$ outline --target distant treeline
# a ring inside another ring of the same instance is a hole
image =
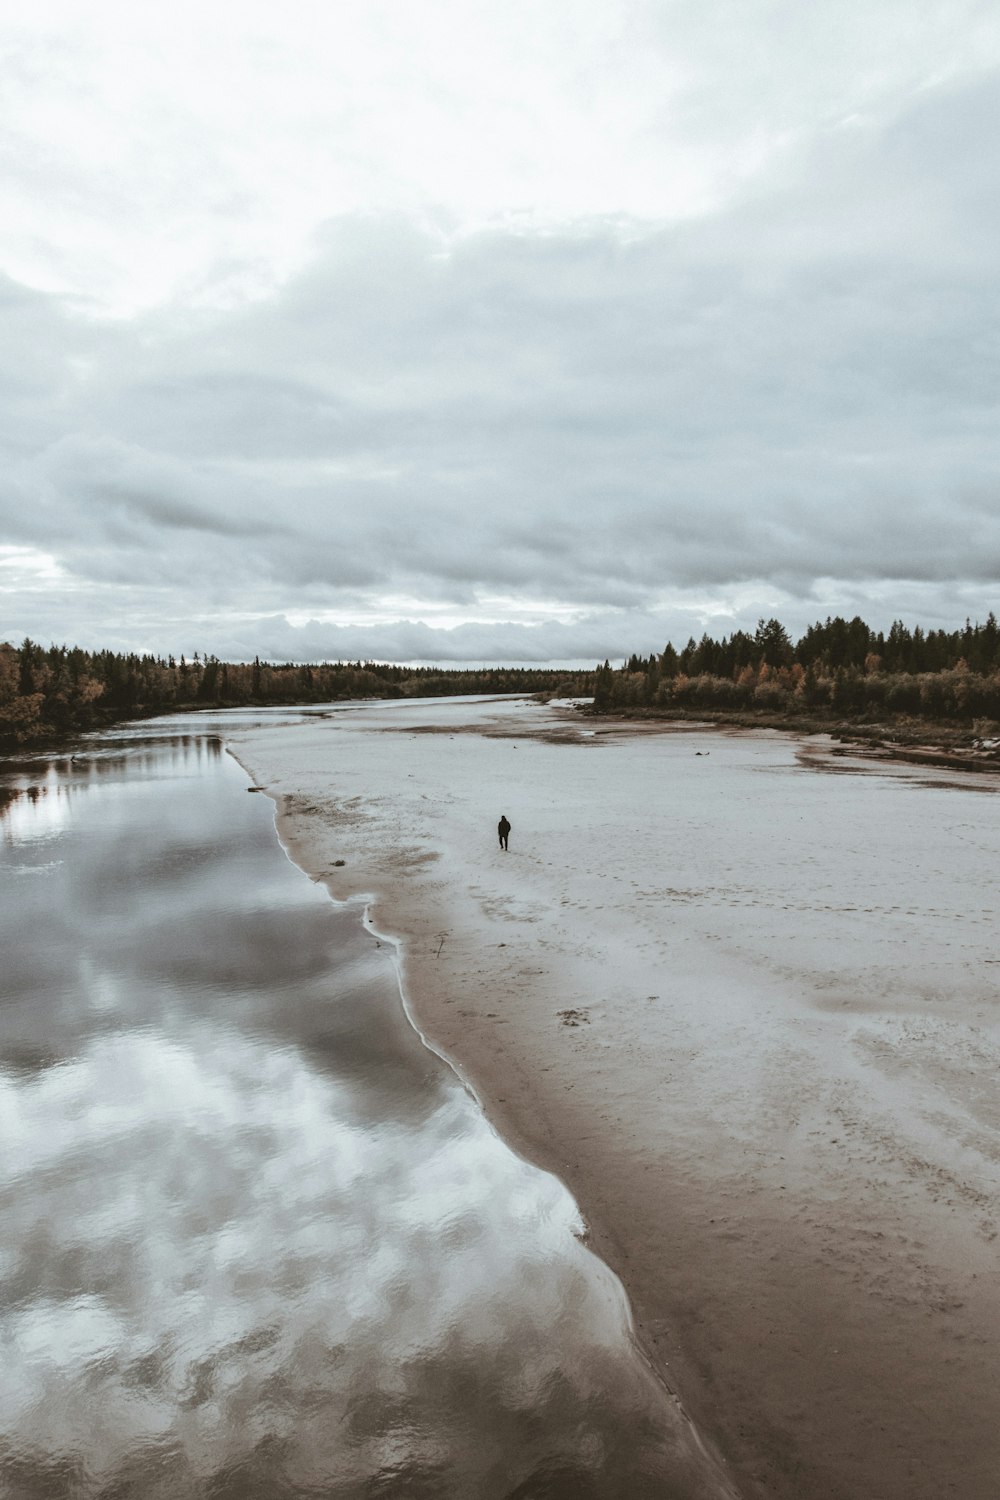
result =
[[[692,638],[679,653],[670,643],[662,653],[645,658],[633,655],[622,668],[598,667],[594,706],[597,713],[642,708],[689,711],[765,711],[771,714],[806,714],[860,720],[903,715],[943,722],[1000,721],[1000,627],[991,611],[985,623],[954,631],[910,629],[897,620],[887,634],[873,632],[863,620],[835,617],[811,626],[795,644],[778,619],[761,620],[754,635],[742,630],[720,640]]]
[[[0,643],[0,745],[28,744],[129,718],[189,708],[309,704],[349,699],[412,697],[540,691],[589,697],[594,691],[595,674],[539,669],[444,670],[365,662],[310,665],[226,662],[196,653],[191,660],[52,646],[45,648],[27,638],[19,647]]]

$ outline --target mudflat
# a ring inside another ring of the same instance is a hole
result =
[[[570,706],[517,700],[427,700],[341,708],[307,722],[237,734],[233,750],[279,805],[279,830],[293,858],[341,899],[367,893],[372,925],[398,940],[404,990],[415,1023],[466,1079],[499,1132],[526,1156],[559,1174],[577,1197],[595,1248],[620,1275],[633,1305],[638,1337],[744,1496],[800,1500],[995,1500],[1000,1472],[1000,1007],[996,912],[1000,903],[1000,804],[996,777],[835,756],[822,738],[586,719]],[[502,813],[511,821],[510,849],[501,850],[495,828]]]

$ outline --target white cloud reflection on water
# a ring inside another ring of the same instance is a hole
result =
[[[8,1234],[3,1278],[12,1291],[3,1323],[0,1424],[14,1452],[54,1455],[71,1449],[98,1487],[128,1455],[151,1444],[183,1451],[187,1472],[203,1478],[250,1455],[262,1439],[281,1440],[288,1477],[343,1483],[379,1469],[381,1446],[404,1427],[425,1433],[408,1451],[461,1449],[461,1427],[479,1427],[479,1447],[502,1449],[523,1417],[556,1404],[589,1405],[601,1366],[620,1357],[624,1309],[618,1286],[585,1255],[566,1250],[580,1221],[572,1200],[555,1178],[526,1167],[491,1134],[472,1102],[456,1085],[420,1125],[359,1128],[338,1112],[338,1081],[315,1073],[294,1048],[273,1048],[205,1025],[179,1041],[155,1030],[98,1038],[78,1057],[34,1076],[0,1081],[0,1127],[6,1146],[2,1199]],[[458,1401],[447,1366],[494,1385],[489,1432],[467,1390]],[[560,1324],[580,1346],[570,1373]],[[618,1379],[641,1399],[643,1381],[624,1369]]]

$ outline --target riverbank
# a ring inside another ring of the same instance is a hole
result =
[[[888,721],[842,718],[831,715],[757,711],[707,710],[693,714],[690,710],[638,709],[631,713],[612,711],[592,716],[602,724],[660,724],[691,728],[705,724],[728,730],[772,730],[799,737],[825,736],[830,742],[830,753],[837,755],[863,754],[875,759],[905,761],[913,764],[936,765],[971,771],[1000,772],[1000,736],[994,723],[988,726],[990,733],[984,735],[970,726],[904,716]]]
[[[587,1219],[594,1245],[625,1281],[644,1346],[747,1496],[786,1500],[992,1500],[1000,1459],[1000,1413],[994,1375],[1000,1352],[1000,1313],[996,1296],[1000,1115],[993,1103],[1000,1052],[992,945],[1000,836],[982,815],[991,778],[843,756],[829,740],[587,718],[551,704],[428,701],[339,709],[327,719],[236,736],[235,752],[278,803],[280,831],[293,857],[340,898],[368,892],[373,924],[401,939],[404,984],[418,1025],[464,1074],[502,1135],[569,1184]],[[509,854],[498,850],[494,824],[503,811],[513,824]]]
[[[559,679],[559,690],[528,685],[522,691],[544,704],[568,692],[576,692],[575,711],[606,725],[652,723],[691,728],[710,724],[724,729],[773,730],[800,736],[825,736],[850,751],[858,747],[876,757],[955,766],[970,770],[1000,771],[1000,724],[993,721],[955,722],[900,714],[884,721],[870,717],[840,717],[821,711],[759,709],[745,710],[700,708],[643,708],[596,710],[577,677],[514,668],[511,672],[457,673],[477,683],[463,694],[470,700],[481,693],[512,695],[521,691],[517,678]],[[0,713],[0,753],[8,758],[77,749],[91,734],[168,716],[251,710],[299,712],[319,712],[333,703],[387,702],[442,697],[449,686],[449,673],[443,673],[434,691],[382,693],[363,691],[321,692],[322,682],[306,696],[274,698],[252,697],[131,704],[128,708],[89,706],[85,720],[61,724],[35,724],[26,737],[23,725],[17,733],[4,733],[5,714]]]

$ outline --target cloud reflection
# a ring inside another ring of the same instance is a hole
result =
[[[615,1364],[617,1396],[654,1416],[657,1394],[632,1367],[622,1342],[623,1305],[616,1286],[574,1242],[577,1209],[557,1180],[523,1165],[491,1133],[457,1084],[419,1128],[359,1126],[340,1112],[341,1087],[309,1066],[297,1051],[238,1039],[205,1025],[181,1040],[153,1031],[97,1038],[80,1057],[26,1079],[0,1079],[0,1128],[7,1146],[0,1204],[6,1224],[4,1346],[8,1352],[0,1376],[0,1425],[15,1456],[72,1454],[96,1494],[138,1451],[172,1452],[197,1482],[252,1457],[260,1441],[280,1440],[290,1489],[357,1484],[386,1466],[395,1443],[406,1471],[482,1451],[488,1470],[516,1435],[530,1473],[540,1425],[576,1422],[608,1400],[606,1366]]]

